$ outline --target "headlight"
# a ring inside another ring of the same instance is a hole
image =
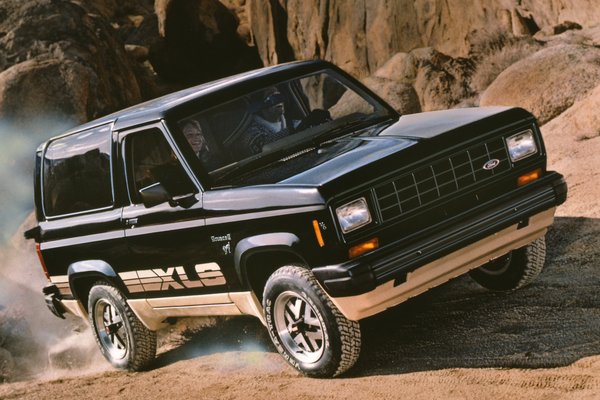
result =
[[[357,229],[370,223],[372,220],[368,207],[366,199],[363,197],[343,205],[336,209],[336,213],[343,232],[343,233],[347,233]]]
[[[527,130],[511,136],[506,139],[506,141],[510,157],[513,163],[538,152],[534,137],[532,130]]]

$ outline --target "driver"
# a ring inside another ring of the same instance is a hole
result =
[[[285,112],[284,97],[276,87],[270,87],[263,92],[260,103],[257,106],[258,110],[253,115],[252,120],[241,139],[240,148],[242,153],[241,156],[246,157],[251,155],[260,153],[265,144],[276,141],[286,136],[291,132],[288,126],[288,122],[285,117]],[[296,121],[292,121],[291,125],[297,125]]]
[[[322,123],[326,121],[330,121],[331,117],[328,111],[317,109],[313,110],[302,120],[295,120],[287,119],[285,115],[285,106],[284,102],[285,98],[276,87],[269,87],[262,94],[261,100],[257,107],[257,111],[253,114],[251,122],[238,143],[239,157],[244,158],[262,152],[263,147],[267,144],[278,140],[288,135]]]

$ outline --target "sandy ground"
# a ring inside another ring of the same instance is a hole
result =
[[[151,372],[129,373],[110,369],[103,360],[93,360],[72,370],[49,370],[44,374],[21,382],[0,384],[0,399],[33,399],[48,398],[77,399],[118,398],[141,399],[154,398],[185,399],[189,398],[256,399],[286,398],[303,399],[391,398],[434,399],[600,399],[600,267],[600,212],[597,200],[600,196],[600,136],[592,135],[584,140],[564,132],[544,132],[550,154],[550,167],[564,173],[571,188],[569,200],[560,209],[556,220],[547,237],[548,253],[546,269],[534,284],[515,293],[503,294],[486,291],[464,276],[384,313],[362,321],[363,343],[361,356],[356,366],[341,378],[329,380],[316,380],[303,377],[287,366],[275,351],[260,323],[251,317],[221,320],[210,324],[194,334],[168,339]]]

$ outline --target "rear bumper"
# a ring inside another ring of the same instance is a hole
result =
[[[63,299],[57,286],[52,283],[48,283],[43,289],[43,293],[45,297],[45,301],[48,308],[54,315],[62,319],[65,319],[65,314],[71,314],[81,318],[87,321],[87,312],[79,300],[71,299],[73,300],[67,300]]]
[[[45,297],[45,301],[48,308],[54,315],[60,318],[65,319],[64,314],[67,312],[63,306],[61,300],[60,294],[58,289],[56,285],[52,284],[48,284],[42,290]]]
[[[350,319],[357,320],[375,314],[483,264],[510,251],[523,246],[543,235],[547,227],[552,224],[555,207],[565,201],[567,190],[565,181],[560,174],[550,173],[537,183],[505,199],[501,199],[488,206],[484,211],[463,219],[456,223],[407,246],[398,242],[372,253],[346,263],[312,269],[313,273],[338,307]]]

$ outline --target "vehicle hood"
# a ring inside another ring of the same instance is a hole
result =
[[[268,184],[322,187],[326,192],[329,187],[332,194],[346,188],[356,187],[370,180],[375,179],[442,150],[473,138],[486,132],[524,120],[533,118],[527,111],[518,108],[498,107],[486,107],[427,112],[402,116],[397,119],[334,139],[315,147],[291,155],[252,174],[241,177],[245,184]]]
[[[334,157],[305,171],[281,181],[281,183],[316,185],[323,185],[347,175],[364,167],[372,166],[369,176],[377,176],[399,168],[414,159],[416,153],[424,155],[439,150],[444,143],[450,141],[457,143],[462,140],[507,123],[514,119],[520,119],[531,116],[523,110],[505,107],[488,107],[484,108],[473,108],[427,112],[402,116],[395,122],[377,131],[371,135],[367,133],[363,135],[346,137],[337,140],[331,150],[321,149],[323,153],[329,152],[336,153]],[[339,144],[346,142],[346,146],[342,149]],[[520,110],[524,113],[514,113]],[[449,140],[450,135],[455,138]]]
[[[299,184],[320,186],[346,175],[364,166],[371,165],[398,153],[416,144],[419,139],[390,136],[358,136],[338,139],[316,150],[321,162],[313,167],[280,182],[284,184]]]

